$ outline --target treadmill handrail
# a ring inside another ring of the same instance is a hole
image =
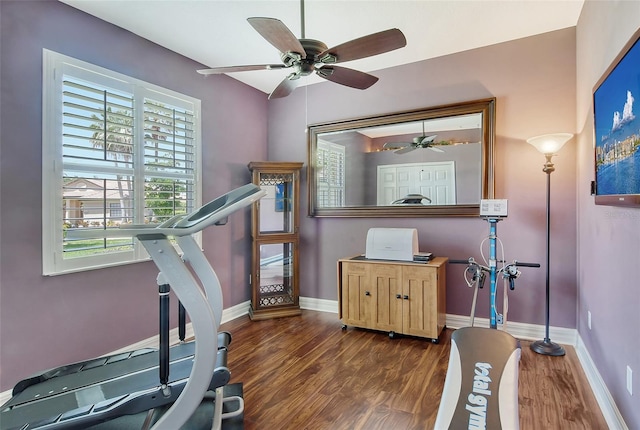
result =
[[[258,200],[266,195],[266,191],[253,184],[246,184],[211,201],[200,208],[188,214],[178,215],[160,224],[124,224],[117,228],[105,229],[84,228],[67,230],[67,237],[70,239],[118,237],[139,237],[144,235],[187,236],[198,232],[209,226],[224,220],[228,215]]]

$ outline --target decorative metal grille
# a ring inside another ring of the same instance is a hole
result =
[[[286,287],[282,284],[274,284],[272,285],[262,285],[259,287],[259,291],[261,295],[263,294],[280,293],[284,292]]]
[[[259,298],[259,306],[264,307],[275,306],[293,303],[293,291],[291,287],[283,284],[274,284],[270,285],[261,285],[259,288],[260,297]]]
[[[260,185],[276,185],[289,182],[293,182],[293,174],[289,173],[262,173],[260,176]]]

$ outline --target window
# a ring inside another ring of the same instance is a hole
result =
[[[109,203],[109,215],[111,220],[116,221],[119,219],[122,221],[122,212],[121,208],[120,203]]]
[[[324,141],[318,140],[317,151],[317,169],[318,173],[317,180],[317,205],[320,207],[343,207],[345,204],[345,150],[344,146],[334,144]]]
[[[140,244],[130,238],[103,238],[68,240],[65,232],[74,229],[94,229],[102,231],[125,224],[159,223],[178,214],[188,213],[200,206],[200,101],[45,49],[43,76],[43,274],[51,275],[146,260],[148,256]]]

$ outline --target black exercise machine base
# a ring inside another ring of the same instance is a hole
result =
[[[187,382],[195,354],[195,342],[187,342],[173,346],[170,350],[170,367],[171,377],[168,383],[171,393],[169,397],[163,396],[155,378],[158,373],[158,351],[149,348],[90,360],[56,368],[19,382],[14,389],[12,399],[3,405],[0,415],[3,430],[24,429],[84,429],[96,423],[111,419],[119,415],[128,415],[172,404],[182,391]],[[231,334],[222,331],[218,335],[219,348],[215,370],[208,388],[212,390],[229,383],[230,373],[227,367],[227,348],[231,341]]]

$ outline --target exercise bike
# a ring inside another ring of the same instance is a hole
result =
[[[515,289],[515,281],[520,275],[519,267],[540,267],[539,263],[525,263],[515,260],[507,264],[504,255],[504,248],[497,237],[497,223],[507,216],[507,200],[482,200],[479,215],[489,223],[489,236],[482,242],[480,247],[484,264],[479,263],[472,257],[466,260],[449,260],[455,264],[466,264],[464,276],[468,286],[474,288],[474,293],[470,318],[470,327],[459,328],[451,335],[451,350],[444,388],[435,425],[436,430],[454,428],[477,428],[519,430],[518,400],[518,368],[521,352],[519,341],[503,330],[497,330],[499,324],[506,324],[508,306],[507,291]],[[473,327],[478,290],[482,288],[488,274],[490,281],[490,328]],[[505,285],[504,292],[503,313],[498,313],[496,303],[498,278],[502,277]],[[489,241],[489,259],[485,258],[483,251],[486,241]],[[502,259],[497,258],[497,243],[501,245]]]
[[[515,260],[507,264],[504,255],[504,247],[497,236],[497,223],[507,217],[507,200],[482,200],[480,217],[489,223],[489,235],[480,243],[480,251],[484,264],[479,263],[472,256],[466,260],[460,260],[450,259],[449,264],[467,264],[463,275],[468,286],[474,289],[470,319],[470,327],[474,326],[475,313],[477,300],[478,290],[483,288],[488,273],[490,280],[490,328],[497,329],[498,324],[506,325],[506,318],[508,310],[508,297],[506,283],[511,291],[515,289],[515,281],[521,274],[519,267],[540,267],[540,263],[528,263]],[[497,309],[497,285],[500,275],[505,283],[503,306],[503,314],[499,313]],[[484,247],[487,240],[489,244],[489,256],[488,261],[484,254]],[[502,253],[502,258],[497,260],[497,247],[499,243]]]
[[[504,257],[504,248],[496,235],[497,225],[501,218],[491,217],[486,219],[490,226],[489,236],[483,241],[480,247],[483,258],[485,264],[481,264],[472,257],[467,260],[449,260],[453,264],[467,264],[463,275],[468,286],[474,290],[470,317],[470,327],[474,326],[475,313],[478,293],[478,289],[483,289],[488,274],[490,281],[490,328],[497,330],[497,326],[506,324],[508,310],[508,290],[515,290],[515,280],[521,275],[520,267],[540,267],[540,263],[528,263],[514,260],[508,264]],[[504,282],[503,307],[503,312],[499,313],[497,307],[497,300],[498,280],[501,276]],[[484,256],[482,249],[484,244],[488,239],[489,243],[490,253],[488,261]],[[503,253],[501,260],[497,260],[497,242],[501,245]]]

